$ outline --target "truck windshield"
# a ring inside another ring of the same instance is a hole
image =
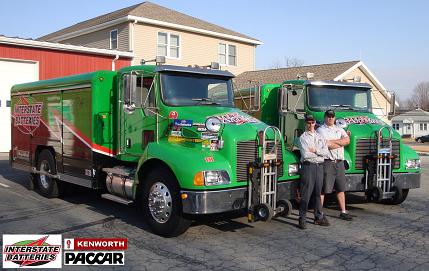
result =
[[[363,111],[368,112],[371,108],[370,89],[357,88],[340,86],[316,86],[310,85],[308,92],[308,104],[312,109],[319,110],[325,110],[329,108],[342,111],[340,110]]]
[[[231,78],[219,76],[203,74],[195,74],[185,73],[172,72],[168,73],[162,73],[161,76],[162,96],[163,100],[167,105],[178,106],[212,105],[217,106],[233,107],[233,96]]]

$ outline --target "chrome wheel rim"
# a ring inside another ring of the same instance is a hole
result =
[[[48,179],[49,181],[49,176],[42,174],[40,174],[40,178],[41,184],[43,188],[47,189],[49,188],[49,184]],[[45,160],[41,162],[40,167],[40,171],[43,172],[50,173],[50,167],[48,161]]]
[[[155,182],[150,189],[148,199],[148,204],[149,210],[153,218],[159,223],[166,223],[170,217],[172,212],[172,199],[171,194],[169,190],[166,185],[161,182]]]

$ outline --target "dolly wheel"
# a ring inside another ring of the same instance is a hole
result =
[[[381,201],[383,192],[380,187],[376,187],[374,186],[366,191],[367,200],[371,202],[377,202]]]
[[[292,205],[290,201],[288,200],[279,200],[277,203],[277,208],[279,208],[283,209],[282,211],[278,213],[278,216],[286,217],[290,215],[292,211]]]
[[[258,220],[266,221],[270,221],[272,218],[274,214],[274,212],[272,208],[267,204],[265,203],[263,203],[259,205],[258,206],[256,209],[256,216],[260,219]]]
[[[401,189],[395,186],[391,188],[391,191],[395,193],[394,194],[392,198],[384,201],[385,204],[392,205],[397,205],[402,203],[406,199],[408,195],[409,189]]]

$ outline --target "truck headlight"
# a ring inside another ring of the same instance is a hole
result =
[[[406,169],[420,169],[421,165],[421,163],[420,159],[410,159],[406,161],[405,165]]]
[[[217,134],[221,128],[221,123],[219,119],[215,117],[211,117],[206,120],[205,125],[206,129],[211,132],[216,132]]]
[[[197,186],[204,186],[225,185],[230,184],[230,178],[227,172],[223,170],[214,170],[210,171],[201,171],[195,174],[194,179],[194,185]]]
[[[289,164],[288,168],[288,172],[289,176],[290,176],[298,174],[299,168],[299,164],[295,163],[293,164]]]

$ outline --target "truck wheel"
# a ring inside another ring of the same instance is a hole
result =
[[[400,189],[396,187],[393,187],[392,190],[393,191],[395,192],[394,196],[390,199],[387,200],[383,203],[390,205],[396,205],[400,204],[405,201],[408,195],[409,189]]]
[[[44,196],[48,198],[54,198],[60,196],[60,191],[58,181],[48,175],[43,175],[45,174],[41,173],[36,175],[39,192]],[[39,171],[48,173],[54,175],[57,173],[54,159],[50,151],[45,149],[39,154],[37,168]]]
[[[144,181],[144,185],[142,198],[143,202],[143,211],[146,219],[153,232],[161,236],[170,237],[178,236],[187,230],[191,223],[191,221],[184,218],[182,210],[182,203],[180,198],[179,189],[176,179],[166,168],[157,168],[149,173]]]

